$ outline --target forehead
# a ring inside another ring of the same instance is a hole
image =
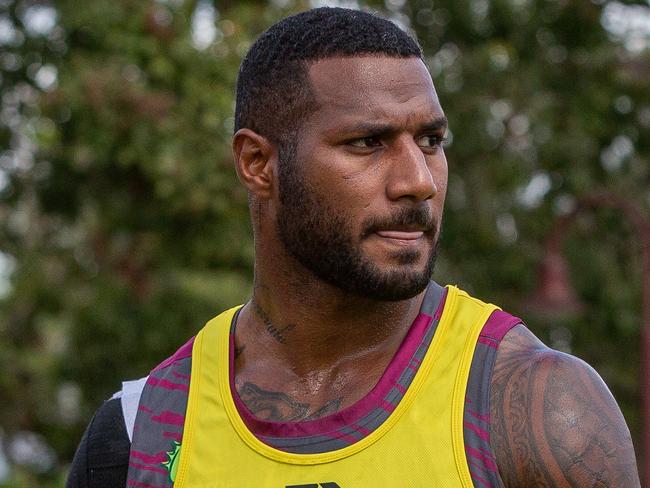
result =
[[[381,56],[362,56],[358,57],[339,57],[329,58],[312,63],[309,67],[309,74],[313,94],[318,108],[310,118],[309,125],[316,124],[326,128],[348,123],[367,121],[404,125],[426,123],[443,115],[430,75],[423,62],[418,57],[400,58]]]

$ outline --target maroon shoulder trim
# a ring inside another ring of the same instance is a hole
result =
[[[475,487],[488,488],[499,488],[504,487],[499,475],[495,456],[490,445],[490,389],[493,370],[499,346],[503,338],[513,327],[522,323],[521,319],[500,310],[495,310],[490,316],[484,325],[478,339],[474,353],[466,389],[466,398],[463,427],[466,457],[471,476]]]
[[[193,345],[195,338],[196,337],[192,337],[171,356],[166,359],[153,369],[152,372],[156,372],[169,366],[175,362],[186,358],[191,357]]]
[[[133,429],[133,437],[130,451],[127,487],[172,488],[173,484],[172,476],[174,460],[178,459],[178,453],[181,448],[184,423],[189,391],[192,360],[191,353],[194,339],[192,338],[173,355],[154,369],[148,377],[141,395]]]
[[[505,335],[515,326],[523,323],[523,321],[519,318],[501,310],[495,310],[490,316],[484,325],[479,336],[478,342],[497,349],[499,344]]]

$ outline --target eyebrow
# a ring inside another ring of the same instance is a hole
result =
[[[441,129],[446,129],[448,126],[448,119],[444,116],[437,118],[432,121],[428,123],[423,125],[422,129],[425,131],[435,131]]]
[[[383,134],[391,134],[399,131],[400,127],[395,125],[369,122],[362,122],[360,123],[347,126],[343,129],[347,132],[378,135]],[[420,126],[418,132],[422,132],[435,131],[447,128],[448,124],[448,120],[446,117],[442,116],[425,123]]]

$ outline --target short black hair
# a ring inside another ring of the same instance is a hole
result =
[[[262,34],[252,46],[241,65],[238,77],[235,116],[235,132],[241,128],[248,128],[268,138],[281,146],[288,142],[287,138],[297,133],[301,120],[315,108],[308,77],[308,62],[337,56],[382,55],[393,57],[422,57],[422,52],[417,42],[395,24],[376,15],[357,10],[324,7],[309,10],[287,18],[275,24]]]

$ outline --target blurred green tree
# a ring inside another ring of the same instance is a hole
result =
[[[236,180],[230,157],[234,87],[240,59],[256,36],[280,17],[319,4],[289,0],[224,2],[167,0],[93,2],[5,0],[0,1],[0,59],[2,99],[0,126],[0,308],[0,440],[11,460],[10,486],[57,485],[93,410],[127,379],[140,377],[197,331],[208,318],[249,296],[252,273],[252,247],[245,193]],[[376,9],[418,36],[451,127],[449,148],[450,180],[442,250],[436,273],[438,281],[455,283],[528,319],[531,327],[549,344],[581,356],[598,369],[618,397],[633,432],[639,431],[638,352],[639,330],[639,262],[630,232],[613,213],[604,211],[581,220],[567,247],[580,295],[589,305],[583,315],[558,324],[528,314],[523,304],[533,288],[544,237],[556,217],[570,210],[576,197],[603,186],[648,208],[650,201],[650,109],[648,33],[625,24],[630,15],[650,18],[648,3],[550,0],[388,0],[360,2],[364,8]],[[18,439],[39,455],[23,459],[12,450]]]

